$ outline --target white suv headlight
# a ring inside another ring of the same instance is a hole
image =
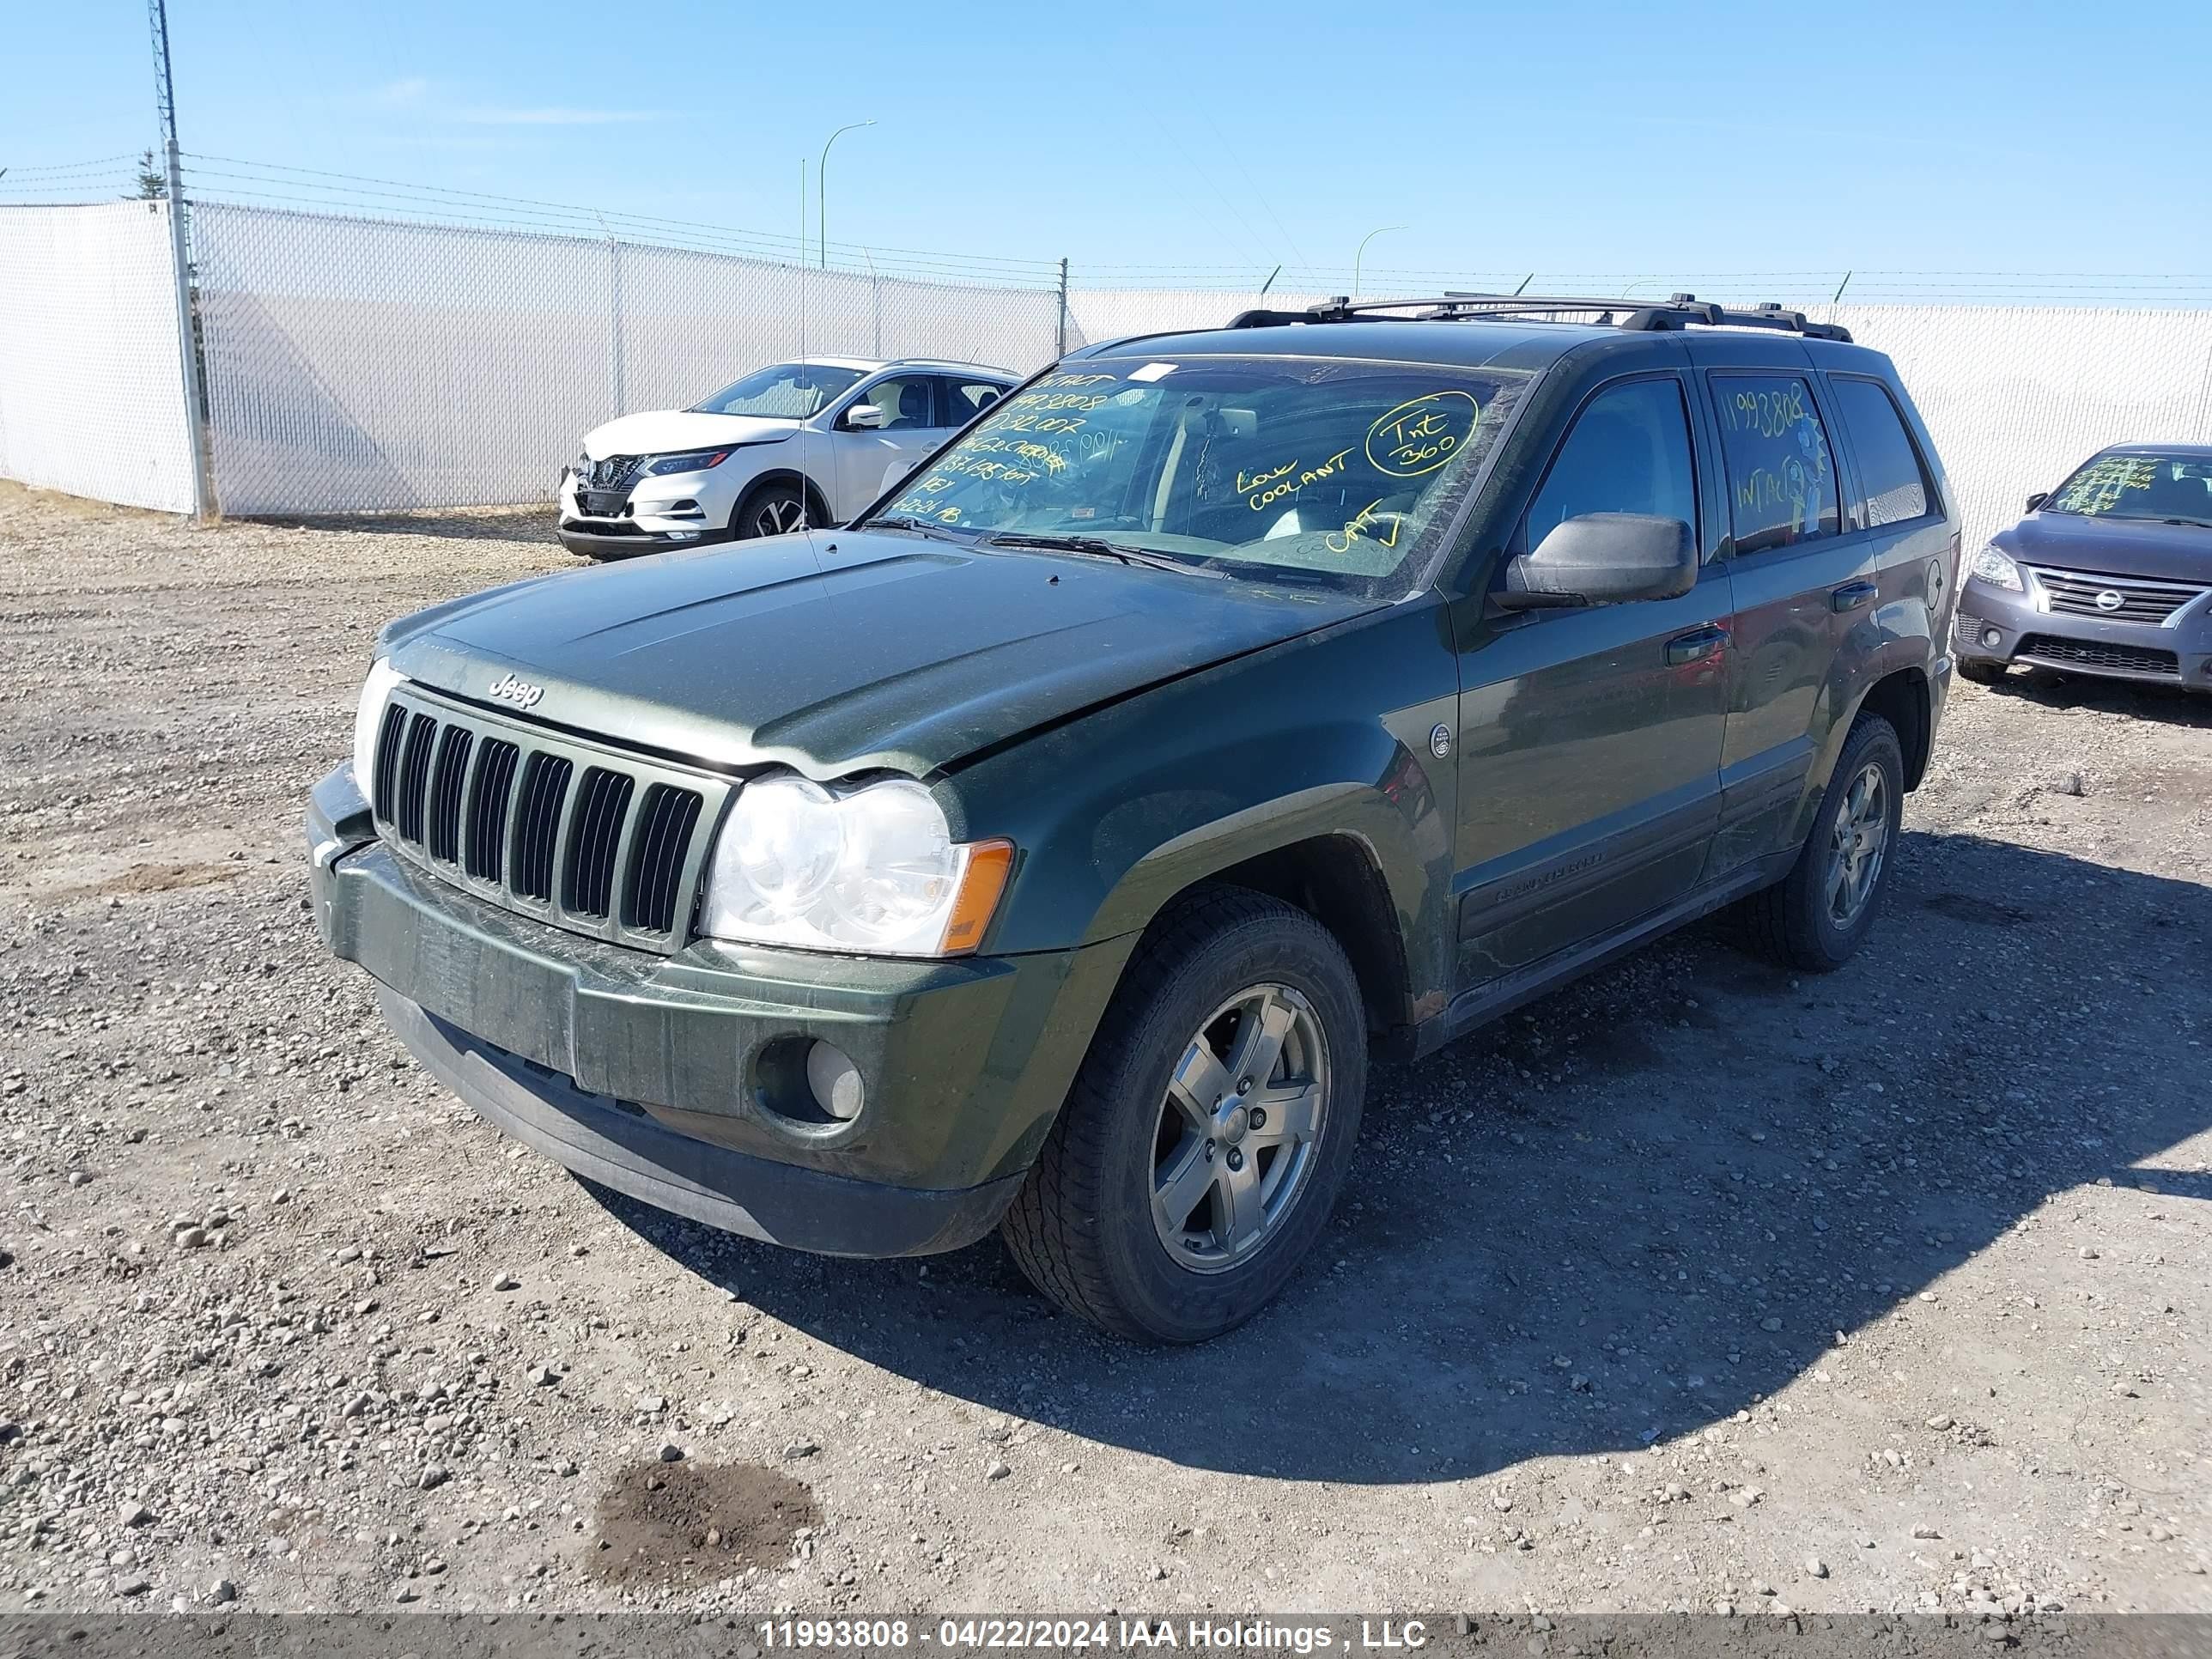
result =
[[[941,810],[925,786],[897,779],[836,793],[796,775],[782,774],[741,787],[713,850],[702,932],[720,939],[866,954],[927,957],[962,955],[975,950],[998,902],[1012,863],[1012,844],[1003,840],[955,843]]]
[[[1992,544],[1983,547],[1973,557],[1969,567],[1969,575],[1994,586],[2014,591],[2024,591],[2022,580],[2017,565],[2010,556]]]
[[[388,659],[378,658],[372,665],[361,690],[354,730],[353,763],[356,784],[365,799],[372,795],[375,751],[384,710],[391,691],[409,678],[392,668]]]

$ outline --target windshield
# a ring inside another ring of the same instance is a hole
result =
[[[2212,526],[2212,457],[2109,453],[2093,458],[2042,504],[2045,511],[2118,519],[2181,521]]]
[[[817,364],[783,364],[763,368],[725,387],[692,407],[693,412],[800,420],[809,418],[863,378],[861,370]]]
[[[1506,371],[1472,372],[1401,363],[1204,356],[1076,361],[1000,404],[963,439],[912,476],[874,518],[986,544],[1058,545],[1072,552],[1183,566],[1195,573],[1324,586],[1396,599],[1427,580],[1442,535],[1526,378]]]

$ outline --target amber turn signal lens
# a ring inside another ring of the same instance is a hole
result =
[[[940,947],[944,955],[971,953],[980,943],[1002,893],[1012,865],[1014,848],[1010,841],[998,840],[974,843],[969,847],[959,888]]]

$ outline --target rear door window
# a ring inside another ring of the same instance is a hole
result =
[[[1714,374],[1709,381],[1719,421],[1729,488],[1732,537],[1739,557],[1784,548],[1841,533],[1839,491],[1828,435],[1807,378],[1788,374]]]
[[[950,427],[963,426],[1004,394],[1004,387],[994,382],[968,381],[947,378],[939,382],[940,392],[946,404],[945,419],[939,423]]]
[[[1918,453],[1888,390],[1877,381],[1853,377],[1831,377],[1841,419],[1848,434],[1865,499],[1862,508],[1864,527],[1875,528],[1922,518],[1933,511],[1934,493]]]

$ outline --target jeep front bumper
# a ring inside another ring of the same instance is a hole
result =
[[[939,962],[861,958],[697,942],[670,957],[580,937],[489,905],[392,854],[374,836],[349,767],[317,786],[307,817],[315,915],[326,945],[380,981],[386,1020],[424,1066],[485,1118],[580,1175],[696,1220],[772,1243],[838,1255],[901,1255],[956,1249],[987,1233],[1014,1196],[1066,1093],[1133,939],[1061,952]],[[849,1121],[809,1109],[802,1056],[818,1040],[848,1057],[863,1086],[863,1104]]]

